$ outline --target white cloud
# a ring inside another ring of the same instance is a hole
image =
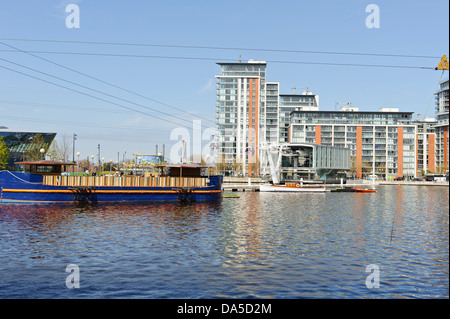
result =
[[[201,88],[200,93],[203,93],[207,91],[213,87],[214,82],[213,78],[209,78],[207,83]]]

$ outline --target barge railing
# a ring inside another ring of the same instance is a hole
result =
[[[204,187],[208,186],[208,177],[171,177],[167,176],[153,177],[131,176],[69,176],[43,175],[43,185],[54,186],[89,187],[109,186],[110,187]]]

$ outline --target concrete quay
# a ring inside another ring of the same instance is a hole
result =
[[[239,191],[259,191],[259,184],[263,183],[266,181],[261,178],[257,178],[237,177],[224,177],[224,179],[222,187],[224,191],[234,191],[232,192]]]
[[[449,182],[443,181],[380,181],[376,183],[379,185],[396,185],[415,186],[436,186],[449,187]]]
[[[236,177],[224,177],[224,179],[222,187],[224,191],[230,191],[234,192],[239,191],[259,191],[260,189],[259,185],[266,182],[267,180],[260,178]],[[327,186],[331,187],[350,186],[361,186],[366,181],[358,180],[353,180],[351,181],[347,181],[347,184],[342,185],[338,183],[334,184],[328,184]],[[316,181],[304,181],[305,185],[318,183]]]
[[[449,187],[449,182],[437,181],[433,182],[427,181],[377,181],[375,182],[367,180],[347,180],[345,184],[342,185],[338,183],[336,184],[326,184],[326,186],[330,188],[343,186],[352,187],[356,186],[387,185],[393,185],[416,186],[432,186]],[[224,177],[224,181],[222,187],[224,191],[228,191],[235,192],[239,191],[244,192],[249,192],[259,191],[259,185],[266,182],[266,180],[259,178],[235,177]],[[308,180],[303,183],[308,184]]]
[[[223,191],[230,191],[235,192],[239,191],[244,192],[252,192],[259,191],[260,189],[259,184],[257,185],[223,185]]]

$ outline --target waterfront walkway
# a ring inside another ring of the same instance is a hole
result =
[[[261,178],[257,178],[237,177],[224,177],[223,183],[222,187],[224,191],[259,191],[259,186],[260,184],[265,182],[265,180]]]
[[[378,185],[400,185],[419,186],[438,186],[449,187],[449,182],[439,181],[433,181],[435,182],[427,181],[382,181],[378,182]]]

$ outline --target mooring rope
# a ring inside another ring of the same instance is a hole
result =
[[[23,179],[15,175],[11,172],[8,170],[4,170],[0,171],[0,173],[6,172],[8,173],[17,179],[25,183],[32,184],[40,185],[44,183],[40,182],[36,183],[34,182],[30,182]]]

